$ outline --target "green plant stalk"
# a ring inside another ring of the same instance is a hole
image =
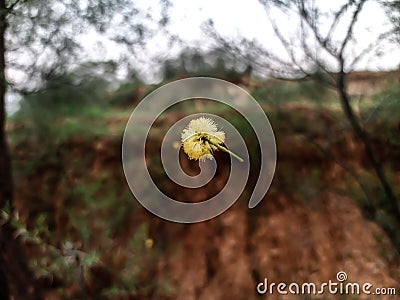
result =
[[[228,153],[234,157],[240,162],[244,162],[244,161],[240,156],[236,155],[236,154],[225,147],[218,144],[210,141],[208,139],[208,142],[212,145],[216,147],[220,150],[225,152]]]

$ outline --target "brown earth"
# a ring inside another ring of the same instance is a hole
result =
[[[362,283],[369,282],[375,287],[399,287],[398,256],[382,229],[373,222],[364,218],[354,198],[350,196],[356,185],[354,181],[340,166],[320,152],[299,133],[286,131],[286,123],[277,124],[278,165],[274,181],[265,199],[255,209],[248,209],[245,199],[241,199],[225,213],[209,221],[191,225],[176,224],[159,219],[136,204],[137,209],[127,214],[124,227],[115,232],[115,241],[123,247],[140,223],[149,222],[149,234],[155,244],[150,251],[157,252],[157,263],[148,265],[149,270],[143,271],[142,282],[154,286],[148,294],[140,299],[256,299],[260,298],[285,299],[289,297],[275,294],[268,297],[257,295],[256,285],[267,277],[269,282],[303,283],[308,282],[320,283],[335,280],[337,272],[344,271],[348,274],[348,282]],[[64,173],[71,185],[86,178],[95,181],[105,174],[110,174],[124,192],[128,189],[121,168],[121,139],[119,136],[92,140],[75,138],[60,146],[59,164],[46,166],[37,173],[17,179],[17,206],[21,215],[29,224],[41,210],[53,213],[50,229],[62,236],[66,234],[65,230],[68,219],[64,211],[70,200],[65,196],[67,187],[58,174]],[[334,153],[357,170],[364,171],[366,162],[361,145],[354,140],[350,131],[344,131],[330,146]],[[106,274],[110,272],[118,273],[118,264],[113,260],[114,248],[110,244],[110,251],[93,270],[87,279],[89,288],[94,295],[114,279]],[[308,124],[322,120],[327,128],[336,123],[335,118],[324,112],[302,107],[291,107],[297,116],[302,115]],[[392,149],[385,149],[386,162],[398,161],[400,154]],[[324,141],[323,132],[315,132],[310,138],[315,142]],[[26,160],[27,150],[21,149],[15,156],[15,160]],[[391,164],[391,172],[400,179],[400,165]],[[84,167],[71,163],[91,154]],[[207,195],[214,193],[220,188],[216,185],[203,193]],[[44,203],[41,195],[53,195]],[[54,293],[49,293],[48,299],[58,299]],[[311,299],[304,296],[293,296],[293,299]],[[354,82],[365,80],[361,76],[353,78]],[[188,197],[193,197],[193,191],[186,191]],[[325,300],[334,297],[326,293]],[[378,299],[397,299],[383,296]],[[227,175],[222,172],[217,180]],[[166,282],[169,287],[168,291],[163,287]],[[361,299],[370,297],[354,296]],[[92,232],[94,236],[102,232]],[[354,90],[359,89],[355,83]]]
[[[359,72],[354,72],[350,73],[348,77],[349,85],[349,93],[356,95],[362,95],[367,96],[382,91],[383,88],[391,84],[400,84],[400,71],[375,72]]]

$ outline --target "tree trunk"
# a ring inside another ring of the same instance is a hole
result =
[[[26,257],[23,246],[20,240],[15,237],[15,230],[7,220],[0,220],[0,300],[7,300],[12,297],[17,300],[27,299],[41,299],[34,284],[34,278],[28,267]],[[6,115],[5,100],[7,85],[5,74],[5,54],[6,50],[5,39],[5,35],[7,27],[7,15],[9,12],[6,6],[6,0],[0,0],[0,173],[0,209],[4,209],[8,202],[11,209],[13,204],[13,184],[11,168],[11,159],[8,148],[5,129]]]
[[[13,195],[13,186],[11,172],[11,161],[8,149],[5,133],[6,110],[5,107],[6,81],[5,76],[5,42],[6,20],[6,14],[5,0],[0,0],[0,168],[1,172],[0,177],[0,208],[4,208],[8,201],[12,201]]]
[[[346,116],[350,123],[356,135],[363,143],[368,158],[369,158],[372,167],[386,197],[387,201],[385,201],[387,207],[381,207],[382,203],[379,203],[375,210],[383,209],[393,220],[392,221],[396,224],[396,228],[399,228],[400,224],[400,205],[398,200],[391,187],[390,183],[386,177],[381,163],[377,157],[372,144],[370,137],[361,125],[351,106],[349,96],[346,90],[346,75],[343,69],[343,59],[341,59],[342,69],[338,76],[337,83],[337,88],[342,106]],[[398,251],[400,252],[400,233],[395,229],[394,230],[387,226],[387,224],[381,224]]]

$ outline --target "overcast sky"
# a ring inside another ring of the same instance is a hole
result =
[[[270,49],[281,51],[281,46],[274,35],[262,5],[256,0],[237,1],[227,0],[204,0],[200,1],[186,0],[171,0],[172,4],[170,11],[170,23],[167,30],[181,38],[186,46],[196,47],[206,50],[213,46],[207,34],[202,30],[202,24],[211,18],[214,22],[215,27],[222,35],[232,38],[244,37],[257,40],[262,44]],[[372,0],[365,5],[355,30],[358,44],[348,51],[356,53],[360,51],[380,34],[389,27],[390,23],[383,10],[376,1]],[[137,59],[137,67],[150,82],[158,79],[154,75],[157,71],[157,66],[154,62],[154,57],[160,58],[170,58],[178,54],[182,47],[178,45],[172,48],[167,45],[165,34],[161,33],[150,42],[146,51],[140,51],[134,55]],[[398,44],[387,44],[383,45],[384,50],[379,58],[367,59],[360,62],[357,69],[362,70],[385,70],[398,68],[400,64],[400,50]],[[114,44],[103,39],[93,33],[88,33],[81,40],[86,50],[84,55],[93,59],[115,58],[118,54],[119,48]],[[272,12],[273,16],[282,32],[288,35],[293,34],[296,29],[296,24],[288,17]],[[155,14],[159,13],[158,0],[149,0],[145,2],[139,2],[143,9]],[[323,7],[326,11],[333,10],[344,1],[340,0],[335,1],[315,0],[318,5]],[[101,39],[105,45],[105,49],[100,49],[95,43]],[[9,100],[9,108],[14,111],[17,106]],[[340,36],[340,26],[338,32]]]
[[[171,20],[167,30],[181,38],[186,46],[195,47],[205,50],[212,48],[212,42],[202,28],[202,24],[208,20],[212,19],[218,32],[225,36],[236,39],[243,37],[256,40],[270,49],[283,52],[281,47],[273,32],[263,7],[257,0],[236,1],[226,0],[204,0],[200,1],[186,0],[171,0],[170,16]],[[366,46],[391,25],[381,6],[376,1],[371,0],[364,6],[355,30],[355,35],[358,41],[357,45],[349,49],[349,56],[352,52],[356,54],[363,50]],[[148,49],[135,54],[138,58],[138,66],[151,82],[151,73],[155,72],[157,68],[153,63],[155,57],[168,58],[178,54],[181,47],[177,45],[173,47],[167,46],[166,36],[162,33],[149,43]],[[357,70],[385,70],[397,68],[400,62],[400,47],[396,44],[390,45],[381,45],[385,50],[377,60],[375,56],[363,60],[357,65]],[[272,16],[276,21],[282,32],[288,35],[294,35],[298,25],[289,17],[272,12]],[[320,0],[315,0],[318,6],[328,11],[336,11],[343,0],[330,1]],[[158,14],[158,0],[148,0],[142,7],[152,13]],[[83,40],[93,57],[97,48],[92,41],[98,37],[94,36],[86,36]],[[118,48],[108,43],[108,57],[113,58],[118,52]],[[340,40],[340,34],[344,34],[340,26],[337,32]],[[99,58],[104,56],[103,50],[97,54]],[[328,24],[324,24],[327,29]]]
[[[263,7],[258,0],[237,1],[223,0],[204,0],[200,1],[172,0],[171,17],[171,24],[169,29],[183,39],[188,45],[200,47],[206,49],[211,45],[207,35],[202,31],[201,24],[207,20],[212,19],[217,30],[223,35],[235,38],[244,37],[257,40],[270,49],[281,51],[279,43],[274,34]],[[359,17],[355,32],[357,44],[350,48],[348,54],[358,53],[392,25],[389,21],[383,9],[375,0],[366,3]],[[397,68],[400,63],[400,48],[398,44],[387,44],[383,46],[382,56],[377,59],[375,55],[368,57],[357,65],[357,70],[385,70]],[[296,23],[289,17],[271,12],[282,32],[288,35],[293,34],[297,28]],[[343,0],[330,1],[316,0],[316,4],[327,12],[337,10]],[[343,36],[346,23],[344,18],[343,27],[338,26],[337,37]],[[160,50],[156,41],[154,49]],[[322,24],[324,26],[328,29],[328,24]],[[348,17],[353,13],[349,12]]]

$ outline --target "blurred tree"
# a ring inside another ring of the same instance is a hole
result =
[[[177,59],[166,60],[163,64],[163,80],[169,80],[191,76],[210,76],[226,80],[237,84],[242,83],[243,77],[249,77],[252,72],[252,68],[251,64],[242,64],[241,62],[237,63],[233,58],[228,56],[222,48],[216,48],[207,52],[202,52],[196,49],[184,48]]]
[[[55,74],[46,80],[41,88],[36,91],[24,95],[20,102],[20,108],[14,115],[15,120],[30,120],[30,126],[23,131],[27,134],[23,139],[26,141],[30,139],[41,146],[37,154],[42,151],[44,156],[51,157],[51,154],[62,140],[67,130],[62,121],[71,116],[81,116],[90,117],[101,111],[105,111],[109,106],[108,88],[111,84],[101,75],[93,74],[94,65],[92,63],[83,65],[76,69],[70,72],[62,74]],[[58,127],[53,125],[58,123]],[[62,129],[64,129],[64,135]]]
[[[128,78],[125,83],[119,86],[117,90],[112,93],[110,99],[110,104],[115,106],[126,107],[130,106],[133,104],[137,104],[143,97],[147,91],[146,84],[142,80],[140,76],[136,72],[132,72],[132,73]]]
[[[149,12],[144,12],[139,9],[136,1],[126,0],[53,0],[49,1],[33,0],[0,0],[0,171],[0,209],[5,210],[7,205],[11,208],[8,216],[12,216],[13,206],[13,187],[10,155],[7,144],[5,132],[6,111],[5,106],[5,98],[8,89],[19,92],[28,93],[34,91],[50,78],[54,78],[65,73],[77,64],[82,50],[79,37],[86,33],[97,32],[127,50],[125,56],[117,58],[117,63],[123,61],[128,63],[127,56],[132,56],[136,48],[144,44],[146,40],[160,28],[168,24],[168,0],[160,0],[160,12],[158,18],[153,18]],[[26,259],[19,240],[15,238],[14,231],[8,219],[2,217],[0,231],[0,292],[0,299],[35,299],[41,299],[40,287],[35,283],[32,275],[27,267]],[[17,80],[12,81],[6,76],[11,73],[16,74]]]
[[[325,10],[314,1],[298,0],[259,0],[266,13],[266,17],[271,25],[277,43],[269,43],[275,45],[279,44],[280,50],[265,47],[256,41],[245,38],[238,41],[230,40],[219,34],[215,28],[212,19],[208,22],[205,28],[218,44],[223,46],[226,51],[240,60],[252,63],[256,70],[272,77],[287,80],[298,80],[311,79],[334,89],[337,93],[342,109],[356,136],[362,143],[371,166],[385,199],[385,205],[381,205],[382,201],[370,201],[377,204],[374,208],[375,212],[384,211],[396,226],[389,228],[385,224],[381,224],[399,251],[400,249],[400,203],[384,171],[383,165],[373,146],[370,135],[364,127],[352,104],[351,97],[347,89],[348,73],[352,71],[357,64],[371,54],[379,58],[379,51],[385,51],[384,47],[398,32],[398,16],[399,0],[386,2],[391,11],[393,26],[385,30],[374,40],[362,50],[357,50],[356,46],[358,41],[355,29],[362,11],[368,0],[349,0],[339,4],[334,12]],[[288,30],[288,26],[280,26],[277,21],[280,17],[295,24],[295,31]],[[374,187],[366,191],[364,184],[363,188],[367,198],[373,198]]]

